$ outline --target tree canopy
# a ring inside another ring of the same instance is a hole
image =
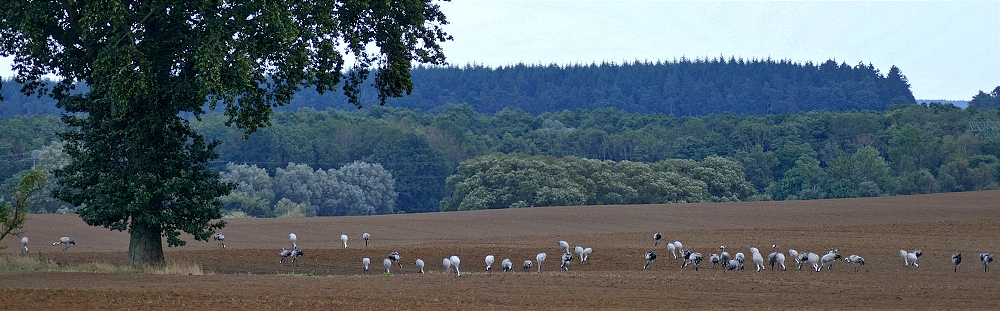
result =
[[[444,56],[438,43],[450,39],[441,27],[447,23],[438,6],[429,0],[367,1],[304,1],[152,0],[43,2],[27,0],[11,0],[0,6],[0,56],[14,56],[16,77],[25,94],[50,94],[66,112],[62,120],[74,129],[62,136],[67,151],[74,161],[56,172],[61,188],[55,192],[59,198],[79,207],[77,211],[88,224],[130,232],[129,266],[163,265],[162,235],[170,246],[184,245],[179,232],[191,234],[195,240],[206,240],[212,231],[225,225],[211,220],[221,217],[219,197],[229,193],[233,185],[221,182],[217,173],[208,170],[204,164],[217,157],[214,150],[218,143],[206,141],[181,114],[188,113],[200,117],[207,101],[211,110],[221,104],[228,125],[234,125],[247,135],[268,124],[273,107],[287,103],[304,86],[321,93],[335,89],[340,84],[350,103],[361,107],[358,90],[374,70],[374,85],[380,101],[412,91],[411,63],[444,64]],[[50,73],[62,79],[51,88],[41,79]],[[84,93],[71,92],[78,81],[90,88]]]

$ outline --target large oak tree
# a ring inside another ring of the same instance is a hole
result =
[[[56,196],[77,206],[79,215],[89,224],[131,233],[128,264],[134,267],[163,264],[162,236],[171,247],[186,244],[179,237],[183,231],[197,240],[206,240],[214,230],[221,228],[219,198],[233,188],[204,166],[215,157],[215,142],[207,142],[191,128],[185,116],[198,116],[221,105],[230,125],[243,129],[247,135],[267,124],[273,107],[284,104],[302,87],[314,87],[318,92],[333,91],[340,85],[352,103],[361,106],[357,92],[372,72],[381,100],[411,92],[410,68],[412,63],[444,64],[440,43],[451,38],[440,28],[447,23],[438,6],[429,0],[354,1],[286,0],[6,0],[0,8],[0,56],[13,56],[17,82],[24,83],[23,93],[51,95],[66,112],[63,120],[74,129],[62,136],[73,162],[57,173],[61,187]],[[51,87],[42,82],[47,75],[59,76],[60,81]],[[71,92],[79,81],[89,85],[88,92]]]

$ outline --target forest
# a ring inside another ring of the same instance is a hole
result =
[[[388,99],[386,106],[407,108],[437,114],[449,104],[468,103],[475,111],[492,115],[504,109],[521,110],[534,115],[565,110],[611,108],[633,113],[658,113],[675,116],[695,116],[728,112],[740,114],[772,114],[822,110],[838,111],[855,110],[883,110],[893,104],[916,103],[906,78],[898,67],[893,66],[884,74],[870,64],[859,63],[853,66],[831,60],[816,64],[811,62],[799,63],[787,60],[747,60],[734,58],[692,59],[683,58],[672,61],[559,65],[530,65],[520,64],[495,68],[477,65],[416,67],[412,70],[413,92],[405,97]],[[0,93],[6,100],[0,104],[0,119],[17,115],[47,113],[54,114],[59,112],[51,99],[20,95],[20,85],[6,79]],[[321,111],[330,108],[349,110],[357,109],[344,95],[334,91],[321,96],[312,90],[299,91],[290,103],[275,109],[292,112],[307,106]],[[379,104],[378,91],[370,86],[361,88],[360,101],[369,106]]]
[[[376,106],[354,111],[302,109],[274,113],[271,125],[245,138],[242,131],[225,126],[225,117],[213,113],[191,121],[194,128],[211,140],[219,140],[218,159],[209,165],[238,188],[223,200],[227,215],[234,217],[356,215],[562,205],[818,199],[1000,189],[1000,135],[987,131],[970,131],[970,122],[1000,121],[1000,110],[978,108],[999,99],[995,91],[978,97],[964,110],[949,104],[898,104],[881,111],[815,111],[773,114],[720,113],[694,117],[630,112],[615,108],[562,110],[535,115],[521,109],[502,109],[494,114],[478,112],[469,104],[449,105],[433,114],[414,109]],[[0,119],[0,180],[6,180],[0,187],[8,188],[32,166],[50,171],[67,163],[56,134],[66,129],[59,119],[48,114]],[[43,199],[31,211],[41,213],[72,212],[72,206]]]

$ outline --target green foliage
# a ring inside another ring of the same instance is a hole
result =
[[[233,189],[204,165],[218,156],[214,151],[219,142],[209,142],[192,129],[184,114],[202,115],[206,98],[211,110],[222,104],[227,125],[235,125],[247,135],[270,123],[271,108],[287,103],[304,86],[313,86],[320,94],[342,85],[349,102],[361,107],[358,89],[374,68],[374,85],[381,101],[413,91],[410,76],[411,62],[444,64],[439,42],[451,39],[440,28],[446,21],[438,6],[422,0],[386,2],[347,1],[233,2],[207,1],[130,1],[120,4],[94,0],[48,3],[26,0],[11,0],[0,6],[0,55],[15,55],[16,82],[25,84],[22,92],[51,95],[66,112],[62,120],[74,130],[62,135],[66,151],[75,160],[56,172],[60,187],[54,195],[78,207],[77,211],[88,224],[131,233],[129,266],[164,265],[161,237],[166,236],[168,246],[185,245],[179,234],[184,231],[197,240],[206,240],[214,230],[224,227],[224,222],[210,222],[221,216],[219,198]],[[57,74],[62,80],[49,90],[41,79],[45,74]],[[84,82],[91,88],[85,93],[70,93],[76,82]],[[344,65],[347,57],[354,59],[353,67],[345,73]]]
[[[31,170],[26,173],[15,188],[10,191],[11,201],[0,200],[0,242],[9,235],[20,236],[24,231],[23,227],[28,211],[29,199],[45,186],[45,173],[41,171]],[[6,248],[6,245],[0,245],[0,249]]]

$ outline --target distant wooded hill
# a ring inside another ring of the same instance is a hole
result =
[[[829,60],[819,64],[787,61],[730,59],[692,60],[683,58],[672,62],[575,65],[566,66],[518,65],[495,68],[481,66],[447,67],[417,67],[412,72],[414,89],[411,95],[387,100],[387,105],[437,113],[449,104],[469,104],[477,112],[493,114],[505,108],[523,110],[534,115],[565,110],[611,108],[634,113],[660,113],[677,116],[693,116],[731,112],[742,114],[790,113],[817,110],[841,111],[854,110],[883,110],[893,104],[916,103],[905,77],[895,65],[885,75],[869,64],[860,63],[854,66]],[[7,99],[0,103],[0,118],[8,118],[14,115],[58,113],[52,101],[47,98],[26,97],[19,94],[20,85],[5,80],[2,93]],[[278,110],[293,111],[307,106],[321,111],[326,108],[354,109],[340,93],[320,95],[310,89],[299,93],[292,102]],[[376,91],[370,87],[363,89],[361,96],[367,106],[378,105]]]

